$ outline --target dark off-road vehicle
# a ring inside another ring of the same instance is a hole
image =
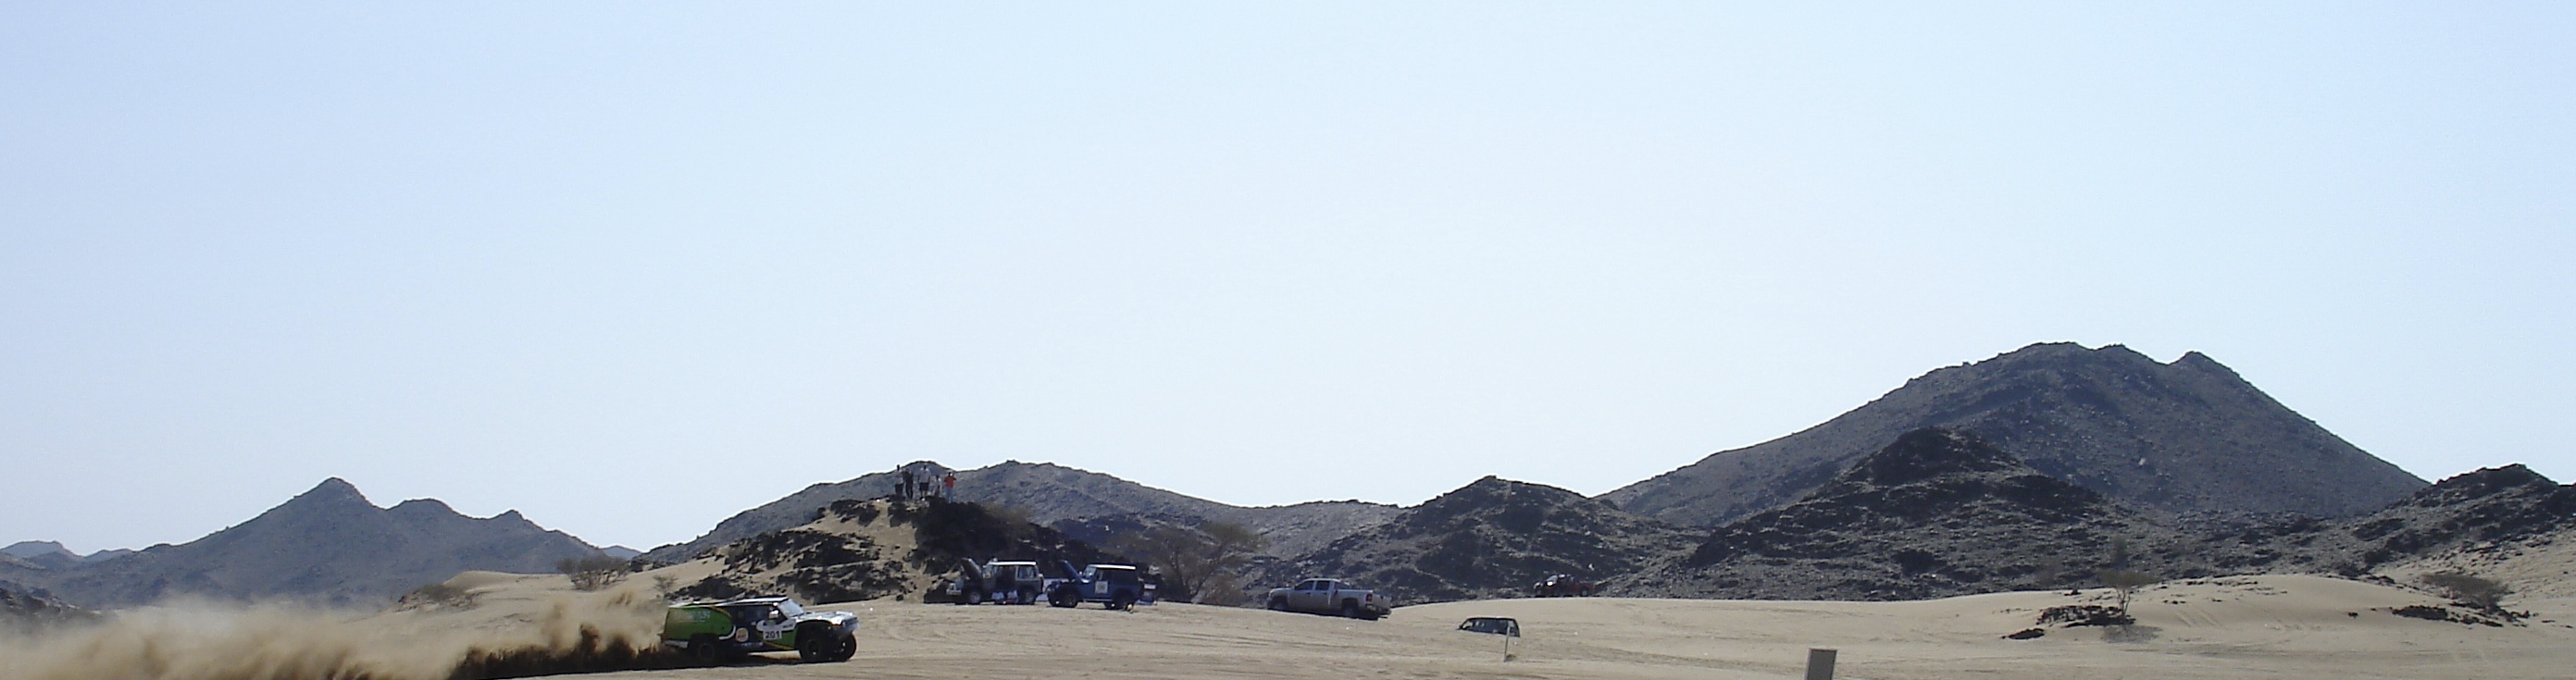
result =
[[[1036,561],[992,561],[979,563],[971,559],[964,559],[960,576],[943,584],[941,594],[950,602],[961,604],[979,604],[987,602],[1014,604],[1031,604],[1042,599],[1048,593],[1046,580]]]
[[[1076,571],[1069,562],[1059,562],[1070,577],[1047,579],[1047,597],[1050,604],[1057,607],[1074,607],[1086,602],[1102,603],[1107,609],[1128,610],[1138,604],[1152,604],[1155,600],[1156,584],[1145,581],[1138,568],[1130,565],[1093,564]]]

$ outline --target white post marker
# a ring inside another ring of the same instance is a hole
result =
[[[1811,648],[1809,652],[1805,676],[1805,680],[1832,680],[1837,653],[1836,649]]]

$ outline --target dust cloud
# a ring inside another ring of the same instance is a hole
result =
[[[117,612],[94,624],[0,638],[0,680],[480,680],[575,672],[689,666],[686,659],[659,649],[662,604],[648,589],[622,588],[598,593],[559,593],[468,607],[438,607],[366,613],[274,605],[179,603]]]

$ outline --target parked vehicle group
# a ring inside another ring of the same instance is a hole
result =
[[[1057,560],[1051,573],[1034,561],[977,561],[966,559],[958,576],[944,583],[937,592],[945,601],[957,604],[1033,604],[1041,601],[1056,607],[1074,607],[1087,603],[1102,604],[1106,609],[1129,610],[1140,604],[1152,605],[1157,599],[1158,585],[1145,577],[1136,566],[1119,564],[1091,564],[1078,567],[1066,560]]]
[[[805,662],[846,661],[856,653],[857,616],[847,611],[810,611],[789,597],[755,597],[716,601],[684,602],[667,606],[661,643],[667,648],[710,662],[732,661],[757,653],[794,651]],[[1063,609],[1094,602],[1112,611],[1155,603],[1157,586],[1132,564],[1093,564],[1077,567],[1069,561],[1057,560],[1053,576],[1036,561],[965,560],[956,578],[943,583],[936,592],[957,604],[1033,604],[1041,601]],[[1337,579],[1314,578],[1290,587],[1270,589],[1266,601],[1267,609],[1376,620],[1390,614],[1393,600],[1372,590],[1354,588]]]

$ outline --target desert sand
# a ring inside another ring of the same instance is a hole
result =
[[[1838,648],[1840,678],[2527,678],[2566,677],[2576,665],[2576,635],[2567,601],[2514,603],[2543,611],[2526,627],[2490,627],[2398,617],[2387,609],[2439,600],[2411,590],[2312,576],[2258,576],[2171,583],[2143,590],[2134,609],[2141,622],[2132,628],[2052,628],[2039,640],[2006,640],[1999,636],[2031,626],[2038,610],[2062,604],[2110,602],[2109,591],[2009,593],[1898,603],[1663,600],[1610,598],[1493,600],[1403,607],[1383,621],[1369,622],[1236,608],[1164,603],[1129,613],[1082,608],[929,605],[884,601],[832,605],[859,613],[865,623],[857,656],[844,664],[803,665],[786,661],[725,668],[619,673],[596,677],[685,679],[892,678],[1797,678],[1809,647]],[[1453,630],[1468,616],[1515,616],[1525,629],[1507,663],[1498,637]]]
[[[2567,678],[2576,661],[2576,599],[2509,600],[2509,607],[2536,612],[2526,626],[2494,627],[2396,617],[2389,609],[2440,601],[2414,590],[2323,577],[2274,575],[2173,582],[2140,591],[2133,628],[2051,628],[2038,640],[2007,640],[2001,635],[2032,627],[2038,610],[2057,605],[2109,603],[2109,590],[2004,593],[1915,602],[1798,602],[1593,598],[1488,600],[1403,607],[1377,623],[1231,607],[1163,604],[1126,612],[1034,606],[962,606],[881,600],[823,605],[860,614],[859,653],[848,663],[802,664],[785,654],[726,667],[608,673],[581,677],[661,680],[851,678],[1797,678],[1809,647],[1837,648],[1843,678]],[[573,593],[564,577],[468,573],[451,582],[478,592],[475,607],[299,619],[281,611],[196,612],[176,620],[131,619],[99,635],[9,646],[0,678],[332,677],[320,659],[379,678],[441,677],[437,659],[473,644],[562,644],[572,628],[588,623],[610,637],[649,636],[659,608],[635,597],[651,585],[642,578],[605,593]],[[1519,618],[1525,632],[1504,661],[1501,637],[1454,630],[1470,615]],[[144,658],[124,642],[153,635],[163,659]],[[292,635],[244,635],[276,625]],[[102,640],[119,653],[96,659]]]

